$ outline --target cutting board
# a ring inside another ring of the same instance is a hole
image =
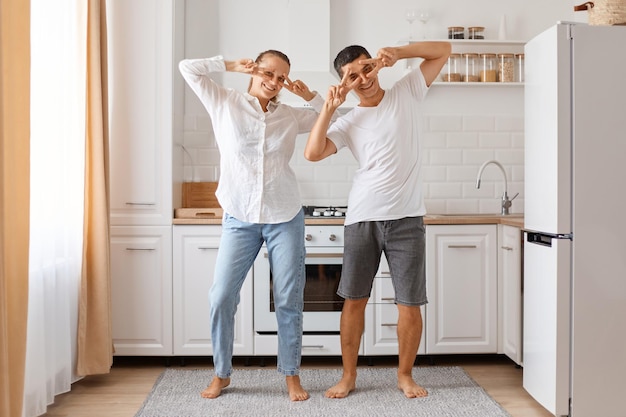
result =
[[[216,182],[186,182],[182,184],[182,208],[219,208],[221,207],[215,195],[218,183]]]
[[[175,218],[180,219],[221,219],[223,216],[223,209],[219,208],[179,208],[175,210]]]

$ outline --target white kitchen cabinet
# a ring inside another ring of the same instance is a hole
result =
[[[172,225],[172,124],[173,36],[173,12],[174,2],[170,0],[111,0],[107,2],[108,46],[108,76],[110,176],[110,212],[112,225]]]
[[[426,354],[497,353],[498,342],[497,309],[497,225],[428,225],[426,229],[427,249],[427,288],[429,300],[426,323]]]
[[[505,354],[517,364],[522,365],[522,263],[522,231],[517,227],[506,225],[499,225],[499,282],[501,305],[500,313],[501,323],[499,331],[501,347],[500,351]]]
[[[392,283],[390,270],[387,260],[383,253],[377,274],[374,280],[371,298],[366,308],[366,315],[364,337],[364,351],[365,355],[398,355],[398,342],[397,329],[398,311],[397,306],[394,302],[395,294]],[[423,321],[422,336],[418,354],[425,354],[425,306],[421,307]]]
[[[174,225],[173,230],[173,290],[174,356],[212,356],[209,317],[210,309],[209,290],[213,282],[214,269],[222,228],[217,225]],[[234,355],[252,355],[254,350],[252,287],[252,272],[249,272],[240,294],[241,299],[235,318]]]
[[[167,356],[172,354],[172,299],[171,260],[172,242],[171,227],[167,226],[144,227],[114,226],[111,230],[111,278],[112,324],[113,341],[116,355],[141,356]]]

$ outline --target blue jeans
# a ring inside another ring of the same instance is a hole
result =
[[[223,229],[216,262],[214,281],[210,291],[210,319],[215,375],[221,378],[231,377],[232,369],[232,360],[234,337],[234,319],[240,299],[240,292],[247,274],[260,250],[264,241],[268,249],[270,266],[273,279],[273,292],[278,328],[278,341],[277,366],[280,373],[289,376],[298,375],[301,361],[303,310],[303,298],[305,279],[304,214],[302,209],[291,221],[277,224],[258,224],[242,222],[225,213],[222,225]]]

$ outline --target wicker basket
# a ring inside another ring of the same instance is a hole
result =
[[[575,11],[588,11],[589,23],[591,25],[603,25],[607,26],[616,25],[626,25],[626,0],[596,0],[593,2],[587,2],[577,6],[573,6]]]

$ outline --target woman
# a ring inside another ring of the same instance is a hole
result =
[[[217,398],[230,383],[234,332],[234,319],[243,282],[263,243],[267,245],[273,280],[273,290],[278,326],[278,371],[285,375],[289,396],[292,401],[306,400],[310,397],[300,384],[299,373],[301,354],[303,295],[305,279],[304,266],[304,217],[295,175],[289,164],[295,147],[296,135],[310,131],[317,118],[317,113],[306,109],[293,108],[279,103],[276,98],[283,87],[310,102],[313,107],[320,110],[324,100],[300,81],[292,82],[288,77],[290,66],[289,58],[280,51],[269,50],[260,54],[256,60],[245,59],[226,61],[220,56],[207,59],[182,60],[179,67],[183,77],[200,99],[211,118],[220,154],[220,179],[216,195],[224,211],[222,235],[216,263],[214,282],[210,292],[211,311],[210,316],[215,377],[201,395],[205,398]],[[217,85],[211,78],[211,74],[224,71],[240,72],[251,76],[247,94]]]

